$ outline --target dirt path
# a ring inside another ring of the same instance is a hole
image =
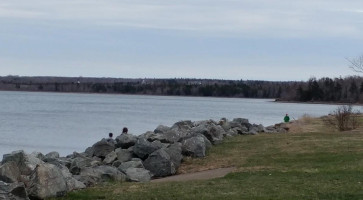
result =
[[[155,179],[150,182],[154,182],[156,183],[161,182],[180,181],[199,180],[206,180],[216,178],[223,177],[227,174],[235,170],[236,168],[234,167],[230,167],[232,168],[222,168],[193,173],[177,175],[164,178],[156,179]]]

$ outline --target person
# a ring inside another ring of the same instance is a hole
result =
[[[284,118],[284,122],[287,123],[290,121],[290,118],[287,113],[286,116]]]
[[[110,142],[115,143],[114,139],[113,138],[113,133],[109,133],[109,137],[107,138],[107,142]]]
[[[122,131],[122,134],[127,134],[128,132],[128,128],[126,127],[124,127]]]

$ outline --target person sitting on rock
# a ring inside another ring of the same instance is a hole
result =
[[[287,113],[286,116],[284,118],[284,122],[287,123],[290,121],[290,118]]]
[[[128,128],[126,127],[124,127],[122,131],[122,134],[127,134],[128,132]]]
[[[109,138],[107,138],[107,142],[115,143],[115,140],[113,138],[113,133],[109,133]]]

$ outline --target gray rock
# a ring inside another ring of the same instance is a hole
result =
[[[60,157],[58,152],[52,151],[54,152],[51,152],[45,155],[45,158],[56,159]]]
[[[66,194],[67,190],[67,185],[65,180],[60,169],[54,165],[45,163],[37,166],[34,171],[30,177],[30,185],[28,189],[29,197],[37,199],[43,199],[51,197],[58,197],[63,196]]]
[[[118,157],[118,156],[115,151],[114,151],[110,152],[110,153],[106,155],[105,160],[104,158],[103,163],[108,164],[110,164],[114,162]]]
[[[0,181],[3,181],[7,183],[12,183],[17,182],[20,180],[20,176],[21,174],[19,169],[16,163],[12,161],[8,162],[6,162],[6,163],[0,166]]]
[[[125,173],[126,173],[127,179],[128,180],[134,182],[146,182],[150,181],[151,177],[151,172],[143,168],[128,168]]]
[[[149,170],[154,176],[159,177],[163,177],[175,174],[176,173],[176,169],[168,153],[166,153],[164,149],[160,149],[149,155],[149,157],[143,162],[145,169]]]
[[[25,187],[23,183],[7,183],[0,181],[0,200],[29,200]]]
[[[183,141],[182,144],[182,150],[183,154],[187,156],[198,157],[205,157],[206,153],[206,144],[204,138],[200,136],[194,136],[196,137],[189,138]]]
[[[194,123],[189,120],[184,120],[186,121],[180,121],[175,123],[171,128],[172,129],[177,130],[182,132],[186,132],[190,130],[194,125],[192,124]]]
[[[151,142],[148,141],[144,138],[142,137],[138,139],[133,149],[135,155],[142,159],[146,159],[148,156],[148,155],[161,148],[162,148],[162,146],[161,142],[157,141]]]
[[[179,168],[180,165],[183,158],[182,151],[182,144],[178,142],[178,143],[171,144],[170,146],[164,149],[169,155],[171,160],[176,168],[176,169]]]
[[[161,125],[159,125],[154,131],[154,133],[165,133],[171,130],[171,128],[167,126]]]
[[[249,122],[249,120],[244,118],[234,118],[233,121],[234,122],[241,124],[248,124]]]
[[[77,177],[79,181],[83,182],[86,186],[92,186],[98,183],[108,181],[125,181],[126,179],[126,175],[121,172],[117,169],[111,166],[97,166],[95,167],[82,169],[82,170],[79,176]]]
[[[223,140],[224,135],[226,134],[223,128],[222,127],[218,125],[210,124],[204,123],[206,124],[201,124],[194,128],[192,130],[193,135],[199,134],[203,134],[212,144],[217,144],[222,142]]]
[[[11,161],[16,163],[16,164],[19,168],[21,174],[24,175],[30,175],[35,168],[38,164],[43,164],[44,162],[34,156],[25,154],[25,152],[21,150],[22,151],[15,151],[10,154],[6,154],[4,155],[3,156],[2,164],[4,164]]]
[[[127,149],[123,149],[119,148],[115,150],[115,153],[118,161],[122,162],[126,162],[131,160],[132,159],[132,155],[134,155]]]
[[[112,165],[113,167],[118,168],[121,164],[122,162],[118,160],[117,160],[113,162]]]
[[[136,160],[134,161],[125,162],[121,163],[121,164],[118,168],[118,170],[124,173],[126,173],[126,170],[129,168],[144,168],[144,166],[141,160]]]
[[[134,146],[137,141],[137,137],[131,134],[126,134],[124,133],[120,135],[121,136],[116,137],[116,144],[117,142],[116,146],[117,148],[120,147],[124,149],[126,149],[132,146]]]
[[[86,156],[89,157],[93,157],[94,153],[94,148],[92,147],[88,147],[85,151]]]
[[[74,159],[73,160],[70,167],[70,172],[74,175],[78,175],[81,171],[83,169],[88,167],[95,166],[101,163],[101,162],[93,160],[93,159],[85,157],[78,157]]]
[[[62,165],[58,165],[60,166],[57,166],[61,171],[64,178],[66,182],[67,189],[68,193],[70,191],[82,189],[86,188],[85,184],[75,179],[70,172],[68,168]]]
[[[30,155],[37,158],[41,160],[44,160],[45,158],[45,156],[40,152],[32,152]]]
[[[106,155],[115,150],[115,146],[114,143],[110,142],[106,142],[108,141],[106,139],[102,139],[102,140],[98,142],[93,145],[94,152],[94,156],[100,157],[101,158],[105,158],[106,156]]]

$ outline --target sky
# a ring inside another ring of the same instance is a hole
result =
[[[306,80],[312,77],[344,77],[350,75],[360,75],[350,69],[346,58],[351,59],[363,55],[363,0],[357,0],[181,0],[23,0],[0,0],[0,76],[14,75],[27,76],[113,77],[122,78],[201,78],[242,80],[270,80],[275,81]]]

